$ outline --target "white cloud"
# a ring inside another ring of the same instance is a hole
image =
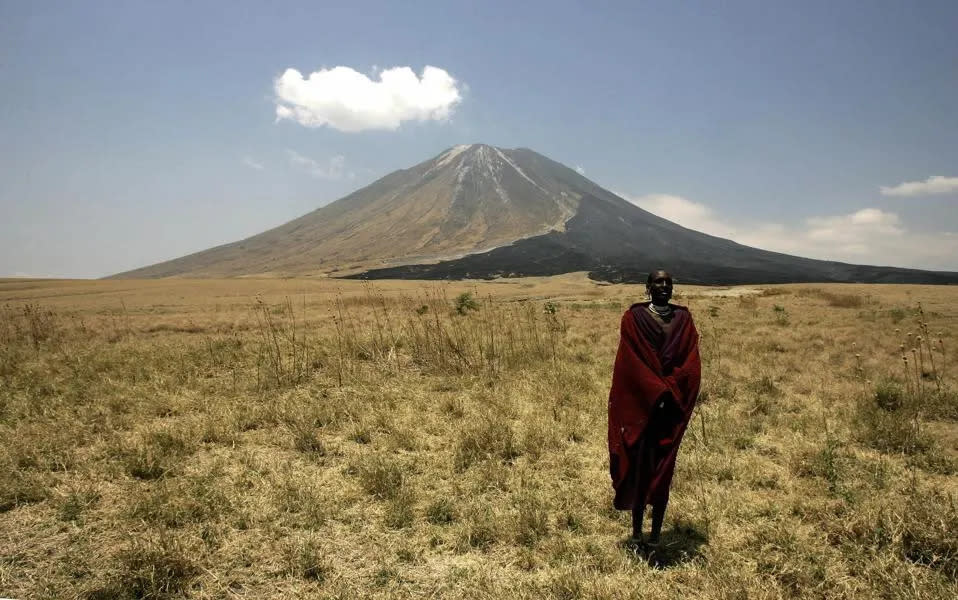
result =
[[[958,193],[958,177],[931,176],[924,181],[920,181],[904,182],[896,186],[887,187],[881,185],[880,190],[882,195],[911,197],[915,196]]]
[[[425,67],[420,78],[410,67],[396,67],[379,71],[377,80],[346,66],[316,71],[305,77],[298,71],[289,67],[275,82],[277,120],[290,119],[308,127],[320,127],[325,125],[344,132],[355,132],[373,129],[395,130],[405,121],[443,121],[449,118],[453,109],[462,99],[458,82],[443,69],[430,66]]]
[[[849,214],[817,216],[794,223],[786,224],[771,222],[729,222],[718,217],[710,207],[676,195],[656,194],[634,197],[619,195],[646,210],[688,228],[735,241],[749,246],[806,257],[855,263],[898,266],[938,270],[958,270],[958,234],[951,232],[917,232],[908,230],[897,214],[876,208],[865,208]]]
[[[243,158],[242,163],[246,166],[253,169],[258,170],[264,170],[264,165],[247,156]]]
[[[711,209],[703,204],[697,203],[680,196],[665,194],[652,194],[636,197],[619,194],[619,195],[640,207],[652,213],[691,229],[721,237],[730,237],[736,231],[716,217]]]
[[[581,175],[585,175],[586,171],[585,170],[582,166],[578,165],[575,166],[575,171]]]
[[[340,155],[333,156],[324,162],[321,162],[298,153],[292,150],[286,150],[291,164],[304,170],[314,177],[321,179],[339,180],[345,178],[353,178],[355,173],[346,170],[346,161],[344,156]]]

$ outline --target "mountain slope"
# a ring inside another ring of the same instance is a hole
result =
[[[357,265],[370,266],[398,259],[418,260],[452,256],[488,249],[524,237],[562,228],[564,223],[576,211],[577,201],[561,183],[529,177],[510,155],[514,152],[480,144],[453,147],[435,158],[405,170],[397,171],[339,200],[281,226],[250,238],[118,275],[122,277],[231,276],[254,274],[301,274]]]
[[[455,147],[410,169],[397,171],[331,204],[281,226],[245,240],[119,275],[124,277],[296,275],[351,271],[351,278],[481,278],[522,275],[549,275],[586,269],[595,278],[617,281],[642,281],[649,268],[665,266],[687,283],[719,284],[806,281],[845,281],[915,283],[958,283],[958,273],[854,265],[796,257],[752,248],[688,229],[654,215],[605,190],[573,170],[528,149],[508,150],[478,144]]]

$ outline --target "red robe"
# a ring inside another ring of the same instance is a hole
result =
[[[608,410],[608,438],[610,457],[610,472],[615,493],[614,506],[622,511],[667,502],[678,448],[692,414],[700,386],[701,372],[697,331],[687,308],[673,305],[674,313],[668,335],[663,334],[660,324],[648,312],[648,303],[635,304],[622,316],[620,343],[615,361]]]

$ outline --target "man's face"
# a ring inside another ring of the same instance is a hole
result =
[[[673,289],[673,285],[671,275],[665,271],[657,271],[652,274],[652,281],[647,286],[647,290],[653,303],[659,305],[667,304],[671,298]]]

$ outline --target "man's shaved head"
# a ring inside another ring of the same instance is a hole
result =
[[[652,302],[657,305],[666,305],[671,298],[673,286],[672,277],[669,272],[663,269],[650,271],[647,281],[646,289]]]
[[[662,277],[671,280],[672,278],[671,274],[667,271],[663,269],[657,269],[649,272],[647,280],[647,285],[651,284],[657,277]]]

